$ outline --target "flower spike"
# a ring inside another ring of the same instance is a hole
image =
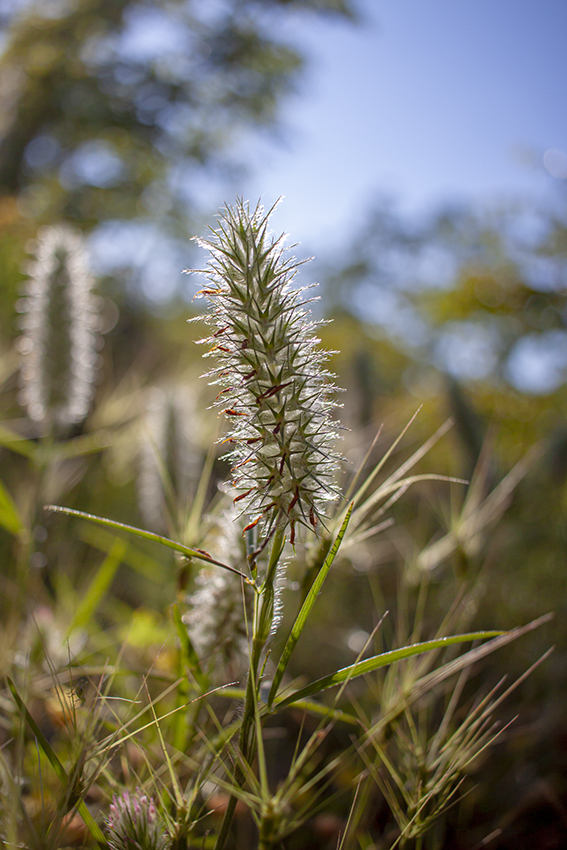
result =
[[[216,401],[230,424],[226,441],[231,447],[228,457],[232,468],[232,484],[238,492],[234,499],[249,519],[248,529],[258,525],[263,534],[290,526],[293,539],[297,523],[312,529],[325,522],[325,505],[336,498],[335,477],[340,458],[333,448],[338,431],[330,415],[334,407],[332,375],[322,367],[329,355],[320,350],[314,331],[318,323],[306,320],[309,314],[299,290],[290,286],[300,262],[285,255],[282,236],[275,240],[268,231],[269,216],[260,205],[252,212],[240,199],[234,207],[225,207],[210,240],[198,240],[200,245],[209,250],[208,285],[195,296],[207,298],[210,307],[203,319],[211,329],[211,335],[202,341],[211,347],[205,356],[214,356],[217,365],[207,376],[223,388]]]

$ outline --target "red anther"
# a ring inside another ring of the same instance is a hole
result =
[[[248,415],[244,412],[240,412],[233,409],[228,409],[224,411],[225,416],[226,415],[233,416],[245,416]]]
[[[228,348],[223,346],[217,345],[214,350],[219,350],[225,352],[229,352],[232,350]]]
[[[275,428],[273,429],[272,433],[275,437],[278,434],[281,429],[281,422],[278,422]]]
[[[295,505],[299,500],[299,489],[300,488],[296,487],[295,493],[287,511],[288,515]]]
[[[228,387],[219,392],[215,400],[217,400],[224,394],[231,392],[234,388],[232,387]]]
[[[212,559],[212,557],[209,553],[204,550],[197,548],[196,547],[195,551],[198,552],[203,555],[210,559]]]
[[[204,290],[202,290],[198,291],[197,295],[214,296],[221,294],[221,290],[202,289]]]
[[[245,460],[235,465],[231,470],[233,472],[254,460],[254,457],[250,457]]]
[[[262,437],[258,437],[256,438],[249,438],[244,441],[249,445],[255,443],[262,440]]]
[[[243,376],[243,380],[247,381],[248,380],[249,380],[256,375],[256,369],[253,369],[252,371],[247,374]]]
[[[295,521],[291,521],[291,527],[290,542],[292,546],[294,545],[295,541]]]
[[[310,521],[313,527],[316,528],[317,524],[317,518],[314,512],[314,511],[313,507],[310,508],[309,517]]]
[[[285,462],[285,453],[282,457],[279,468],[279,474],[281,475],[283,472],[283,470]]]
[[[246,526],[243,530],[243,534],[249,530],[253,528],[260,522],[261,516]]]
[[[226,330],[228,330],[230,326],[226,325],[228,326],[223,327],[213,334],[213,337],[216,337],[226,332]]]
[[[247,339],[244,339],[240,347],[241,350],[243,350],[247,349],[249,344]]]
[[[233,499],[233,504],[247,497],[255,488],[250,488],[250,489],[243,493]]]
[[[259,402],[264,399],[268,398],[274,395],[282,389],[290,385],[292,383],[291,381],[280,385],[274,386],[267,390],[256,398],[256,401]]]

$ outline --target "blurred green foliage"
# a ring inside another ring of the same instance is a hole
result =
[[[20,4],[7,27],[7,40],[0,63],[3,81],[0,144],[0,194],[17,195],[26,214],[40,220],[71,219],[86,229],[103,220],[148,216],[167,220],[170,227],[195,211],[192,183],[198,181],[203,170],[228,168],[227,147],[243,128],[275,124],[279,99],[294,87],[304,61],[298,49],[277,37],[278,21],[292,14],[333,14],[352,18],[353,10],[348,0],[233,0],[224,4],[178,1],[152,5],[136,0],[79,0],[69,4],[45,3]]]

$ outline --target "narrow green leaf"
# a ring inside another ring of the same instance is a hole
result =
[[[13,697],[31,729],[38,742],[55,771],[60,781],[66,782],[68,778],[63,766],[39,727],[29,712],[25,704],[19,694],[11,678],[7,677],[8,684]]]
[[[38,447],[37,444],[22,437],[18,434],[12,431],[4,425],[0,425],[0,444],[21,455],[32,459],[36,456]]]
[[[57,776],[62,783],[68,783],[68,776],[63,766],[39,727],[29,712],[25,704],[21,698],[11,678],[7,677],[8,684],[15,701],[31,729],[39,745],[54,769]],[[81,816],[94,839],[101,844],[106,847],[107,843],[104,835],[88,809],[85,802],[81,799],[77,805],[77,811]]]
[[[359,677],[396,662],[431,650],[470,641],[488,639],[502,635],[503,631],[483,631],[451,636],[419,643],[387,652],[358,662],[319,679],[287,697],[276,702],[277,708],[282,708],[288,705],[346,681],[347,679]]]
[[[85,434],[57,445],[57,455],[62,458],[66,458],[79,457],[103,451],[110,445],[111,437],[103,430],[89,434]]]
[[[104,835],[88,808],[84,800],[82,798],[77,805],[77,810],[82,818],[94,839],[103,847],[108,847],[107,841]]]
[[[329,707],[311,700],[300,700],[294,701],[294,707],[312,714],[324,717],[330,720],[342,722],[361,728],[361,722],[353,715],[347,712]]]
[[[208,554],[186,546],[163,536],[119,522],[62,506],[50,505],[45,505],[43,510],[62,513],[67,515],[74,516],[108,527],[131,533],[141,538],[155,542],[186,555],[226,569],[241,576],[246,582],[250,583],[249,577],[239,570],[212,558]]]
[[[0,482],[0,525],[12,534],[17,535],[24,531],[24,525],[17,509],[9,493]]]
[[[330,720],[343,722],[360,727],[360,721],[353,715],[340,709],[336,709],[308,699],[304,700],[299,699],[294,703],[294,707],[316,715],[325,717]],[[245,689],[227,687],[216,692],[216,695],[222,698],[243,700],[245,697]],[[267,705],[260,706],[260,713],[263,718],[268,712]],[[238,720],[235,728],[239,728],[242,720]]]
[[[348,525],[353,509],[353,503],[351,503],[336,539],[315,579],[303,604],[294,622],[276,669],[272,685],[268,697],[267,703],[270,710],[291,656],[300,637],[308,617],[314,605],[337,554]]]
[[[422,409],[423,405],[420,405],[418,409],[413,415],[395,440],[376,465],[356,492],[353,498],[356,504],[359,504],[364,494],[383,467],[389,458],[391,456]],[[380,432],[382,427],[381,425]]]
[[[380,488],[368,497],[364,502],[359,501],[387,459],[392,453],[420,411],[420,407],[371,473],[354,496],[356,507],[354,514],[353,523],[355,527],[359,525],[363,518],[374,505],[377,498],[376,493],[399,481],[435,444],[452,426],[452,420],[448,419],[420,448],[391,475],[383,483]]]
[[[187,522],[187,530],[189,539],[192,539],[198,530],[201,519],[204,509],[217,451],[216,433],[213,439],[206,458],[199,480]]]
[[[491,640],[460,655],[456,658],[428,673],[413,683],[409,692],[404,695],[404,701],[398,703],[395,707],[380,718],[375,725],[368,730],[368,738],[373,738],[380,730],[384,728],[409,705],[414,701],[438,686],[449,678],[467,667],[471,666],[506,645],[512,642],[553,619],[554,613],[548,613],[525,625],[500,634]]]
[[[189,637],[187,629],[182,620],[178,605],[174,603],[172,606],[172,616],[180,643],[184,669],[187,668],[193,673],[198,684],[202,688],[206,688],[207,684],[206,678],[201,668],[198,656]]]
[[[103,561],[77,609],[66,634],[67,638],[74,629],[84,626],[89,620],[104,596],[128,548],[128,544],[120,539],[115,539],[112,549]]]

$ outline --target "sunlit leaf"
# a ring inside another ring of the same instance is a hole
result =
[[[351,679],[367,674],[396,662],[431,650],[444,648],[448,646],[470,641],[488,639],[502,635],[503,631],[482,631],[467,634],[450,636],[420,643],[387,652],[356,663],[319,679],[285,698],[276,701],[276,707],[282,708],[288,705]]]
[[[104,526],[128,532],[137,536],[160,544],[186,555],[226,569],[239,575],[249,584],[250,578],[237,569],[212,558],[206,553],[186,546],[163,536],[116,521],[66,507],[53,505],[46,505],[43,509],[53,512],[57,512],[87,520]]]
[[[200,687],[206,687],[207,682],[200,665],[199,659],[191,641],[186,627],[182,620],[178,605],[173,603],[172,608],[172,615],[177,634],[180,644],[182,658],[183,668],[188,668],[194,676]]]
[[[294,622],[278,664],[268,698],[268,708],[271,709],[274,699],[294,649],[301,635],[308,617],[322,588],[324,582],[334,561],[347,528],[354,505],[351,503],[336,539],[311,587],[307,596]]]
[[[0,525],[12,534],[20,534],[24,529],[24,525],[17,509],[10,495],[0,482]]]

